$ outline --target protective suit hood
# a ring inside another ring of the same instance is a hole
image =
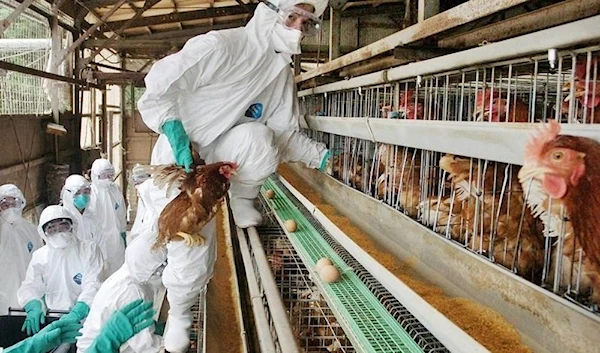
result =
[[[18,199],[22,202],[22,206],[20,207],[20,211],[22,211],[25,206],[26,202],[26,200],[23,194],[19,188],[16,185],[12,184],[5,184],[1,186],[0,187],[0,200],[1,198],[9,196]]]
[[[104,159],[98,159],[93,162],[91,170],[91,176],[92,184],[95,185],[102,185],[100,178],[99,180],[99,176],[103,171],[112,170],[114,173],[114,168],[110,162],[108,160]],[[111,183],[112,185],[112,181],[111,179]]]
[[[81,175],[74,174],[67,178],[61,192],[61,200],[63,205],[73,212],[75,211],[72,209],[74,200],[74,196],[77,191],[83,187],[90,186],[90,182]]]
[[[326,9],[328,5],[328,0],[300,0],[302,1],[296,0],[273,0],[269,2],[281,8],[289,7],[301,4],[307,4],[312,5],[315,9],[314,14],[316,17],[320,17]]]
[[[21,219],[22,211],[25,207],[26,201],[22,192],[16,185],[12,184],[7,184],[0,186],[0,199],[7,197],[12,197],[20,201],[17,207],[10,208],[5,210],[0,213],[0,220],[12,224],[16,222]]]
[[[46,243],[46,244],[50,244],[46,235],[43,228],[49,222],[56,219],[67,219],[71,220],[72,224],[72,237],[75,237],[76,231],[76,224],[73,219],[73,216],[65,207],[57,205],[52,205],[45,208],[42,212],[40,216],[39,224],[37,228],[39,234]]]

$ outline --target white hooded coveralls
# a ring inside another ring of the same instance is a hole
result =
[[[32,256],[33,252],[42,246],[42,241],[35,226],[24,219],[21,215],[23,209],[26,204],[26,200],[18,187],[12,184],[0,185],[0,199],[9,196],[21,201],[21,207],[9,211],[12,215],[5,212],[0,213],[0,270],[0,311],[0,315],[7,315],[9,307],[18,308],[17,291],[25,278],[27,268]]]
[[[100,180],[99,176],[103,171],[114,170],[112,165],[107,159],[97,159],[92,163],[91,173],[92,197],[90,203],[90,209],[98,218],[101,229],[101,232],[110,233],[117,233],[120,237],[120,233],[126,232],[127,224],[126,216],[127,211],[123,195],[113,180]]]
[[[174,119],[180,119],[193,145],[207,163],[222,161],[232,161],[238,164],[237,174],[232,178],[230,191],[233,198],[254,199],[268,176],[275,171],[280,161],[303,162],[313,168],[317,168],[326,152],[325,145],[313,141],[299,132],[299,116],[293,76],[290,67],[291,55],[276,53],[271,40],[278,18],[277,13],[261,3],[257,7],[253,17],[245,27],[212,32],[190,39],[181,51],[156,62],[146,77],[146,91],[138,103],[138,108],[144,121],[150,128],[159,133],[164,123]],[[163,280],[171,306],[165,339],[165,348],[172,352],[184,351],[188,344],[187,331],[191,325],[190,307],[211,276],[215,258],[214,251],[206,249],[213,247],[216,228],[213,220],[201,231],[207,241],[204,246],[188,248],[181,242],[172,242],[167,245],[169,262],[163,274]],[[165,135],[161,134],[153,150],[151,164],[170,164],[175,162],[172,150]],[[157,216],[168,201],[165,196],[165,190],[149,187],[158,208]],[[315,4],[316,13],[319,17],[327,5],[327,0],[293,1],[290,5],[301,3]],[[262,104],[262,115],[257,118],[246,117],[245,113],[252,104]],[[176,338],[175,330],[186,334]],[[148,233],[141,236],[156,237],[156,234]],[[158,222],[158,216],[150,221]]]
[[[34,252],[27,271],[26,277],[17,293],[19,305],[23,306],[34,299],[44,302],[49,310],[70,310],[77,301],[81,301],[90,306],[103,280],[103,262],[101,254],[95,244],[79,240],[76,236],[72,237],[68,245],[61,249],[55,248],[51,245],[42,229],[42,225],[54,219],[65,218],[73,220],[73,235],[77,230],[78,224],[73,218],[70,212],[61,206],[49,206],[42,212],[38,231],[47,244],[38,250]]]
[[[102,220],[93,208],[99,206],[94,199],[96,195],[92,192],[90,196],[90,204],[86,207],[82,214],[74,205],[73,200],[76,192],[83,187],[91,185],[82,175],[71,175],[66,180],[61,193],[61,198],[63,206],[69,210],[73,215],[78,224],[82,226],[83,232],[79,232],[80,239],[86,240],[95,243],[100,250],[106,267],[105,272],[107,277],[120,268],[124,260],[124,256],[125,246],[119,234],[115,232],[116,228],[113,229],[110,225],[101,225]]]
[[[166,261],[166,252],[165,248],[154,251],[146,251],[153,244],[143,237],[137,237],[126,249],[125,262],[122,267],[103,283],[92,304],[82,330],[82,334],[77,343],[78,353],[84,353],[101,331],[102,327],[112,314],[136,299],[153,300],[154,289],[152,283],[155,278],[161,280],[154,272]],[[120,353],[158,353],[161,348],[161,338],[155,334],[153,325],[138,333],[122,345],[120,349]]]

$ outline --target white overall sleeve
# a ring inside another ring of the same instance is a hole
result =
[[[84,275],[82,277],[82,291],[77,300],[86,303],[90,308],[94,298],[100,287],[104,279],[104,265],[101,253],[97,246],[91,243],[89,243],[82,247],[84,249],[82,256],[82,260],[86,263]]]
[[[43,274],[44,274],[47,263],[46,259],[47,253],[45,247],[34,252],[28,267],[25,278],[17,292],[18,302],[21,307],[23,307],[30,301],[36,299],[41,301],[46,291],[46,285]]]
[[[285,70],[285,74],[288,75],[285,87],[285,91],[282,95],[281,102],[265,124],[275,132],[276,142],[282,162],[304,162],[308,168],[318,168],[327,149],[324,144],[314,141],[299,131],[299,114],[293,76],[291,70]]]
[[[178,99],[181,91],[192,91],[201,86],[208,84],[227,70],[226,49],[221,45],[218,37],[213,35],[202,35],[189,40],[180,52],[167,56],[154,64],[145,79],[146,91],[138,102],[138,108],[144,121],[148,127],[158,133],[162,132],[161,127],[167,121],[181,118],[178,109]]]
[[[120,232],[126,232],[127,226],[127,209],[125,201],[122,195],[122,194],[119,193],[120,198],[118,202],[119,206],[117,210],[117,218],[119,222],[120,228]]]

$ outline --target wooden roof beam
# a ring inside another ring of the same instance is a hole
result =
[[[188,29],[155,33],[150,35],[144,35],[132,37],[128,37],[117,41],[90,39],[82,43],[84,48],[95,48],[106,47],[119,50],[138,49],[150,50],[152,49],[161,50],[168,49],[174,46],[184,45],[186,41],[195,36],[207,33],[212,30],[224,29],[242,26],[247,22],[243,20],[241,21],[235,21],[208,26],[204,26]]]
[[[524,3],[529,0],[498,0],[490,2],[489,0],[471,0],[448,10],[379,40],[362,48],[324,64],[315,69],[294,77],[297,83],[331,72],[364,60],[369,59],[397,47],[418,41],[473,21]]]
[[[231,6],[218,8],[214,7],[203,10],[173,13],[165,15],[151,16],[139,18],[131,23],[130,28],[143,27],[162,24],[190,21],[202,19],[207,19],[226,16],[246,14],[246,10],[240,6]],[[124,20],[122,21],[115,21],[107,23],[112,27],[119,27],[128,21]],[[246,6],[252,10],[256,9],[257,4],[246,4]],[[111,30],[105,26],[104,26],[99,30],[103,33]]]
[[[130,26],[132,22],[141,17],[143,13],[159,2],[161,0],[145,0],[143,7],[139,9],[131,19],[127,21],[114,32],[113,36],[109,39],[107,39],[103,46],[98,47],[97,49],[93,51],[89,57],[83,59],[84,63],[86,64],[94,60],[95,56],[99,53],[112,42],[115,42],[117,37],[126,29]]]
[[[118,0],[89,0],[87,1],[83,1],[84,4],[89,8],[94,8],[110,6],[114,5],[120,1]]]

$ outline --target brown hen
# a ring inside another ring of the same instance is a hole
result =
[[[479,92],[476,97],[476,104],[473,116],[476,121],[505,122],[529,122],[529,107],[522,101],[518,98],[512,96],[510,100],[510,106],[505,94],[501,95],[495,92],[495,90],[485,89],[483,93]]]
[[[195,166],[191,173],[186,173],[182,167],[173,165],[154,167],[152,173],[154,184],[161,188],[167,186],[167,197],[176,188],[181,190],[178,196],[170,202],[162,211],[159,218],[159,234],[154,247],[164,246],[167,242],[184,240],[188,247],[203,245],[204,239],[200,233],[202,229],[215,215],[219,205],[228,191],[230,185],[229,180],[238,167],[235,163],[227,162],[219,162],[214,164]]]
[[[495,262],[517,271],[517,273],[532,279],[538,279],[543,261],[543,246],[541,232],[530,211],[524,207],[523,192],[517,178],[516,170],[505,164],[492,162],[485,166],[467,158],[446,154],[440,161],[440,167],[447,172],[454,186],[457,200],[462,201],[462,205],[455,205],[453,214],[445,217],[452,220],[450,231],[452,238],[462,243],[466,243],[470,248],[491,256]],[[482,172],[478,173],[481,166]]]
[[[575,237],[590,260],[596,267],[600,267],[600,188],[600,143],[589,138],[567,135],[560,135],[560,124],[552,119],[548,125],[539,130],[538,134],[531,139],[526,147],[524,164],[519,173],[520,181],[525,184],[534,179],[538,187],[533,189],[527,203],[539,214],[548,211],[544,205],[545,200],[549,197],[560,200],[565,206],[567,215],[572,224]]]

